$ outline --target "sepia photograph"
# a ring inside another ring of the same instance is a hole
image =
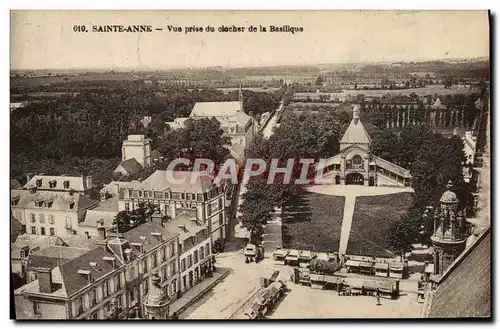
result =
[[[491,85],[490,42],[492,14],[487,10],[386,10],[248,11],[198,10],[10,10],[10,161],[10,307],[12,320],[332,320],[465,319],[492,321],[492,252],[490,170],[490,113]]]

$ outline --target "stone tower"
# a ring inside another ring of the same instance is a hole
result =
[[[453,262],[465,250],[467,238],[466,219],[463,211],[458,209],[458,205],[459,201],[455,193],[451,191],[452,185],[450,180],[446,186],[446,190],[442,195],[440,201],[440,206],[436,211],[434,218],[434,232],[431,238],[434,250],[434,274],[439,275],[443,274],[446,270]]]
[[[151,164],[151,140],[147,138],[143,135],[129,135],[127,139],[123,141],[122,146],[122,162],[132,158],[135,158],[139,164],[140,164],[144,167],[149,167]]]
[[[145,319],[152,320],[163,320],[168,319],[169,315],[169,303],[170,301],[165,289],[161,288],[160,283],[160,278],[157,273],[153,273],[151,279],[151,288],[144,302],[145,312]]]

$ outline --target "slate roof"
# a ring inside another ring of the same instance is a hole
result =
[[[239,101],[231,101],[227,102],[197,102],[194,106],[190,116],[193,117],[218,117],[231,116],[235,115],[238,111],[242,111],[241,105]]]
[[[89,251],[87,249],[66,247],[64,246],[48,246],[32,253],[29,255],[27,265],[27,270],[31,270],[38,267],[49,268],[53,268],[57,266],[61,265],[70,260],[80,256]]]
[[[87,211],[87,213],[90,211],[112,212],[116,212],[116,214],[119,210],[118,203],[118,195],[115,195],[110,198],[100,202],[97,206]]]
[[[34,194],[27,190],[11,190],[11,198],[19,198],[19,203],[14,207],[21,208],[36,208],[35,201],[53,201],[50,209],[55,210],[71,211],[75,212],[86,209],[98,203],[98,201],[93,200],[82,194],[75,193],[71,196],[68,192],[58,191],[36,191]],[[71,210],[70,205],[73,201],[75,204]]]
[[[482,317],[491,317],[491,230],[489,227],[471,247],[464,252],[447,270],[442,276],[438,283],[438,287],[431,299],[428,317],[433,318]]]
[[[443,104],[442,103],[438,97],[432,106],[431,104],[431,108],[434,109],[446,109],[446,106]]]
[[[63,238],[62,239],[67,246],[70,247],[80,248],[87,249],[93,249],[96,245],[96,241],[100,240],[96,237],[88,238],[86,236],[78,235],[71,235]]]
[[[118,212],[102,211],[93,209],[87,211],[85,216],[85,220],[79,224],[79,226],[88,227],[104,227],[109,228],[113,226],[113,222]]]
[[[37,180],[41,179],[42,183],[39,189],[46,189],[69,190],[73,189],[75,191],[85,191],[91,187],[86,188],[85,185],[84,177],[80,176],[52,176],[40,175],[36,175],[30,179],[24,186],[25,190],[26,189],[37,186],[36,184]],[[52,189],[48,183],[52,181],[56,181],[56,187]],[[64,188],[64,184],[65,180],[69,182],[69,188]]]
[[[340,142],[342,144],[370,144],[372,141],[366,129],[360,119],[356,120],[352,119]]]
[[[155,159],[159,159],[162,155],[159,151],[155,149],[156,150],[151,151],[150,157],[152,160]]]
[[[107,250],[105,246],[100,246],[59,266],[63,288],[68,297],[90,284],[85,276],[78,274],[78,270],[85,270],[91,273],[93,280],[96,280],[113,272],[121,265],[119,261],[116,261],[117,265],[114,269],[111,264],[103,259],[103,257],[113,257],[113,254]],[[97,267],[93,267],[89,264],[92,262],[97,262]]]
[[[123,161],[116,167],[115,171],[119,169],[119,167],[122,167],[128,174],[129,175],[133,175],[139,172],[143,169],[141,165],[135,158],[133,158]]]
[[[67,246],[67,244],[60,238],[56,236],[48,236],[27,234],[19,235],[13,244],[11,244],[11,259],[20,259],[20,254],[19,249],[26,247],[31,251],[54,245],[59,246]]]
[[[161,233],[163,238],[163,241],[167,241],[176,236],[177,234],[168,230],[164,227],[155,223],[151,222],[147,222],[125,233],[124,237],[130,244],[135,243],[142,243],[144,252],[148,251],[155,248],[163,242],[159,241],[156,237],[150,234],[154,232]]]
[[[195,219],[197,218],[191,214],[187,213],[182,213],[174,219],[170,220],[165,223],[165,228],[170,232],[174,232],[179,234],[182,242],[187,238],[191,236],[195,236],[199,232],[207,228],[201,221]],[[181,228],[182,224],[185,228]]]
[[[16,179],[12,179],[10,182],[10,188],[13,189],[18,189],[22,188],[22,186]]]
[[[134,181],[129,186],[135,189],[140,189],[158,191],[164,191],[169,189],[176,192],[181,192],[204,193],[210,190],[214,179],[211,175],[201,175],[197,173],[185,171],[172,171],[174,179],[184,179],[184,183],[177,184],[174,182],[170,182],[167,178],[167,170],[156,170],[155,172],[142,182]],[[191,184],[191,178],[195,179],[195,184]]]

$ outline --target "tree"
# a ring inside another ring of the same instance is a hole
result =
[[[322,86],[324,82],[324,80],[322,76],[318,76],[315,82],[315,85],[318,86]]]
[[[414,219],[407,215],[399,220],[392,222],[388,227],[384,239],[384,244],[388,250],[392,252],[396,255],[401,257],[402,261],[405,253],[411,251],[412,245],[414,243],[417,241],[418,233],[418,225]]]

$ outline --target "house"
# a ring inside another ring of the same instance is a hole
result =
[[[115,169],[113,172],[114,175],[128,176],[134,175],[140,172],[143,168],[139,162],[134,158],[131,158],[121,162]]]
[[[71,191],[62,191],[38,190],[36,187],[29,190],[11,190],[11,204],[12,216],[21,223],[25,225],[26,233],[35,235],[66,236],[76,234],[78,227],[78,223],[84,220],[86,210],[95,206],[98,202],[89,198],[81,193],[75,193]]]
[[[174,219],[166,222],[165,227],[171,232],[175,232],[179,234],[180,285],[178,289],[182,292],[190,289],[204,278],[210,269],[212,255],[211,250],[211,238],[210,229],[208,225],[191,214],[187,212],[183,212]]]

